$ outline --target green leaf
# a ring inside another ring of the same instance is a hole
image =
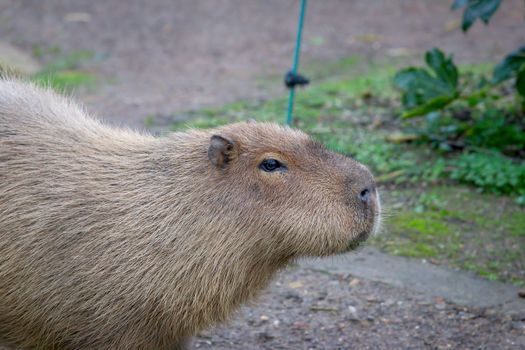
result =
[[[525,97],[525,67],[522,67],[517,76],[516,83],[516,88],[518,92],[521,96]]]
[[[442,51],[436,48],[434,48],[425,54],[425,59],[428,66],[432,68],[432,69],[440,79],[442,81],[448,84],[450,88],[455,89],[458,83],[458,72],[457,68],[453,62],[451,55],[448,59]]]
[[[508,55],[495,67],[493,74],[492,83],[496,84],[500,83],[512,77],[514,73],[520,70],[523,65],[525,65],[525,44],[519,48]]]
[[[465,32],[473,25],[475,21],[479,18],[486,24],[488,24],[490,19],[498,9],[501,3],[501,0],[455,0],[451,8],[453,10],[460,9],[458,8],[466,7],[463,14],[462,30]]]
[[[410,68],[399,71],[394,77],[394,85],[407,93],[408,101],[410,101],[412,105],[416,105],[421,104],[430,99],[443,95],[449,95],[453,94],[455,90],[446,83],[432,75],[424,69],[418,68]]]
[[[440,96],[428,101],[424,104],[412,109],[402,113],[402,118],[406,119],[415,117],[425,115],[431,112],[441,109],[455,100],[459,96],[456,94],[452,96]]]
[[[430,70],[422,68],[415,68],[413,67],[401,70],[394,77],[394,85],[399,89],[403,91],[402,102],[407,111],[403,113],[403,118],[408,118],[423,115],[442,108],[450,103],[458,97],[457,84],[458,86],[458,71],[451,57],[446,57],[441,50],[435,48],[425,53],[425,59]]]

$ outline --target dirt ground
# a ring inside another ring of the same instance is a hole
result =
[[[108,79],[108,83],[80,96],[89,109],[111,122],[141,128],[146,115],[161,115],[244,99],[262,98],[284,93],[281,78],[275,78],[274,88],[261,83],[258,77],[279,76],[289,68],[292,58],[298,6],[298,0],[235,0],[193,1],[189,0],[119,1],[0,0],[0,38],[30,53],[34,45],[59,46],[63,51],[90,50],[106,57],[91,68],[95,73]],[[232,324],[204,333],[194,341],[194,348],[218,349],[525,349],[525,320],[505,318],[479,310],[469,310],[438,299],[430,301],[412,291],[345,276],[330,275],[292,267],[274,283],[258,307],[246,309]],[[356,54],[372,59],[387,59],[411,52],[422,52],[434,46],[453,52],[460,62],[496,60],[525,42],[524,1],[506,0],[488,28],[478,23],[466,36],[457,27],[461,14],[449,12],[450,1],[396,0],[331,0],[309,2],[302,57],[305,62],[332,60]]]
[[[0,0],[0,38],[30,52],[35,45],[57,46],[64,51],[89,50],[105,58],[91,69],[111,82],[100,87],[93,93],[82,96],[89,108],[110,121],[140,127],[147,115],[168,115],[172,113],[246,98],[250,99],[285,93],[281,77],[291,65],[298,10],[298,0],[216,0],[212,1],[172,0],[91,1],[87,0]],[[506,0],[488,28],[478,23],[465,36],[458,28],[461,12],[450,12],[450,0],[331,0],[309,2],[306,19],[302,55],[303,62],[331,60],[355,54],[370,58],[387,59],[413,52],[422,52],[434,46],[453,52],[459,61],[482,61],[499,59],[525,41],[524,3],[520,0]],[[275,76],[275,84],[262,84],[256,77]]]
[[[194,348],[205,349],[389,349],[525,349],[525,324],[518,320],[513,320],[492,314],[483,310],[474,310],[450,304],[439,298],[429,300],[406,289],[394,288],[381,283],[367,281],[348,275],[335,275],[292,267],[275,282],[258,307],[245,309],[243,315],[231,324],[203,334],[194,341]]]

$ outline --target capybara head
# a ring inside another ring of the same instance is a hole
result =
[[[208,151],[209,160],[215,168],[215,180],[224,184],[224,189],[229,192],[226,199],[248,208],[239,220],[249,225],[255,225],[246,234],[261,232],[263,236],[253,238],[260,240],[273,240],[279,244],[273,249],[281,249],[291,257],[304,256],[321,256],[346,252],[354,248],[367,238],[379,222],[380,204],[373,176],[367,168],[353,159],[330,151],[304,133],[290,128],[267,123],[248,122],[227,126],[213,131]]]

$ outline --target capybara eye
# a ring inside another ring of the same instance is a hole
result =
[[[283,164],[278,161],[274,159],[265,159],[260,163],[259,168],[262,170],[266,172],[272,172],[285,170],[286,168]]]

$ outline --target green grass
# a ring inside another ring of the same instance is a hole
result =
[[[441,212],[425,212],[421,213],[408,211],[399,213],[393,217],[390,223],[388,236],[379,238],[380,246],[386,249],[390,253],[412,257],[426,257],[437,258],[441,256],[449,256],[457,251],[457,233],[445,222],[446,216]]]
[[[33,76],[32,80],[37,83],[46,86],[48,86],[58,91],[70,91],[76,88],[80,87],[93,86],[97,82],[97,78],[93,74],[86,72],[79,71],[63,70],[65,71],[41,72]]]
[[[434,262],[469,270],[489,279],[511,282],[520,285],[525,285],[525,258],[522,254],[525,250],[525,210],[507,197],[478,193],[467,187],[459,186],[436,186],[425,189],[415,189],[394,190],[387,194],[387,209],[389,205],[395,211],[386,224],[386,233],[375,238],[373,244],[392,254],[420,258],[431,258]]]
[[[74,51],[66,54],[62,53],[61,49],[55,46],[47,49],[36,46],[33,50],[34,55],[38,58],[46,61],[44,68],[39,72],[33,75],[31,79],[35,82],[42,85],[47,86],[62,92],[68,92],[78,88],[89,88],[95,86],[99,79],[96,75],[83,67],[96,59],[95,53],[86,50]]]
[[[313,127],[319,124],[319,118],[332,116],[340,119],[341,115],[348,114],[354,107],[358,106],[363,119],[368,119],[363,109],[378,110],[385,107],[376,108],[372,103],[366,108],[361,99],[363,95],[386,98],[393,96],[394,91],[391,86],[390,80],[396,68],[392,66],[379,66],[367,65],[363,68],[358,62],[356,57],[327,66],[335,72],[345,68],[356,67],[351,72],[344,75],[348,79],[331,79],[320,84],[313,85],[305,89],[298,89],[294,113],[296,126],[301,127]],[[282,98],[254,102],[242,101],[231,103],[221,107],[204,109],[192,112],[194,119],[191,123],[177,124],[172,125],[175,130],[197,124],[202,127],[212,127],[222,123],[251,119],[284,122],[287,103],[287,94],[283,94]],[[275,84],[278,78],[276,76],[271,83]],[[310,68],[315,72],[318,68]]]

